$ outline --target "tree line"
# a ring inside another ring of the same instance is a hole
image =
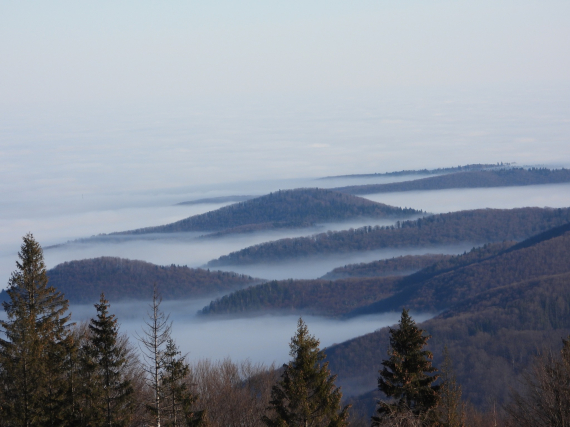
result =
[[[96,315],[88,324],[72,325],[68,310],[68,302],[60,291],[49,285],[41,246],[28,233],[23,240],[16,269],[11,275],[7,292],[10,298],[2,304],[8,318],[0,321],[0,427],[27,426],[253,426],[322,426],[335,427],[369,425],[376,426],[479,426],[488,415],[507,425],[564,425],[570,413],[570,394],[566,389],[570,379],[570,341],[565,340],[561,357],[550,354],[535,365],[535,375],[529,375],[527,388],[514,394],[512,404],[505,408],[503,416],[475,414],[469,421],[449,359],[442,365],[440,381],[438,371],[432,364],[433,354],[425,348],[429,338],[404,308],[398,327],[389,330],[390,340],[388,357],[383,360],[378,379],[378,390],[383,393],[372,419],[351,417],[350,406],[342,403],[342,394],[331,371],[318,339],[309,333],[307,325],[300,318],[290,344],[290,361],[279,369],[258,367],[247,363],[238,365],[225,361],[214,364],[204,360],[191,368],[170,334],[171,323],[168,316],[160,310],[160,294],[155,290],[139,342],[142,358],[124,335],[120,334],[117,320],[103,294],[95,307]]]

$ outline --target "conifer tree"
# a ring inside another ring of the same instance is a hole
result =
[[[430,336],[424,336],[422,329],[418,328],[406,309],[403,309],[398,329],[390,329],[390,348],[388,352],[389,359],[382,362],[384,368],[379,372],[378,385],[379,390],[393,400],[388,402],[380,401],[376,416],[372,417],[373,426],[380,426],[387,420],[400,414],[410,412],[419,419],[425,420],[436,416],[432,411],[438,403],[439,397],[438,393],[439,387],[431,384],[438,379],[438,375],[428,375],[438,370],[431,365],[432,353],[424,349]]]
[[[205,415],[204,411],[193,411],[193,406],[198,398],[188,389],[187,379],[190,372],[190,368],[173,340],[169,339],[167,343],[163,361],[163,369],[161,377],[161,391],[163,394],[163,403],[162,408],[164,423],[165,427],[180,427],[184,426],[193,427],[205,426]]]
[[[7,292],[10,298],[3,306],[8,318],[0,322],[3,336],[0,340],[0,382],[3,392],[0,418],[10,426],[66,426],[68,409],[68,385],[66,375],[66,358],[73,345],[69,329],[68,302],[61,293],[49,285],[41,246],[35,240],[32,234],[27,234],[24,238],[18,256],[20,260],[16,262],[17,270],[13,272],[9,280]]]
[[[84,354],[83,363],[89,379],[88,411],[85,417],[86,425],[97,427],[120,427],[128,425],[133,411],[133,389],[129,381],[125,377],[123,369],[127,362],[125,347],[118,341],[118,328],[116,316],[108,313],[109,303],[101,293],[100,303],[96,304],[97,318],[91,320],[89,326],[90,336]]]
[[[297,333],[292,339],[290,345],[290,356],[294,359],[284,366],[284,371],[279,382],[272,389],[270,405],[269,409],[275,413],[270,416],[264,416],[263,420],[268,427],[311,427],[315,426],[340,427],[348,425],[348,406],[341,409],[341,403],[342,394],[339,388],[335,386],[336,375],[331,375],[327,362],[322,363],[326,356],[319,348],[319,342],[315,337],[310,335],[307,326],[300,317],[298,322]]]

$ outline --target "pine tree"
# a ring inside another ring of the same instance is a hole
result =
[[[90,335],[84,353],[83,359],[84,369],[84,375],[89,378],[89,388],[87,412],[85,416],[85,425],[97,427],[119,427],[128,425],[133,411],[133,389],[130,383],[125,377],[123,370],[127,362],[125,348],[118,339],[118,328],[116,316],[108,313],[109,303],[101,293],[100,303],[95,305],[97,312],[97,318],[90,321],[89,328]]]
[[[8,319],[0,321],[4,339],[0,339],[0,382],[3,391],[1,413],[3,421],[12,426],[65,426],[69,403],[68,398],[68,384],[66,376],[66,359],[73,345],[69,330],[68,302],[60,292],[49,285],[41,246],[35,240],[30,233],[23,238],[16,271],[10,276],[7,292],[11,300],[3,303]]]
[[[161,391],[163,394],[163,400],[162,411],[164,415],[164,425],[167,427],[180,427],[184,426],[193,427],[197,427],[205,425],[205,415],[204,411],[192,411],[197,398],[188,388],[187,379],[190,372],[189,365],[185,362],[185,358],[178,349],[174,341],[169,338],[163,360],[163,369],[161,377]]]
[[[294,359],[284,366],[284,371],[279,382],[272,388],[270,408],[275,413],[270,417],[264,415],[263,420],[268,427],[311,427],[315,426],[338,427],[347,426],[348,411],[349,406],[342,408],[340,404],[342,396],[340,389],[335,386],[336,375],[331,375],[327,362],[322,363],[326,356],[319,349],[319,341],[313,336],[309,335],[308,329],[303,320],[299,319],[296,335],[292,339],[290,345],[290,356]]]
[[[390,329],[390,340],[389,359],[382,362],[384,368],[379,372],[378,385],[379,390],[395,401],[391,402],[380,401],[376,416],[372,417],[373,426],[379,426],[394,416],[410,412],[419,419],[425,420],[434,417],[433,409],[438,403],[439,397],[438,392],[440,387],[431,384],[438,379],[437,375],[428,375],[438,370],[431,365],[432,353],[423,349],[431,336],[424,336],[422,329],[418,328],[406,309],[403,309],[398,329]]]

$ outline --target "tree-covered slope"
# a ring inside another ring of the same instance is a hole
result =
[[[335,188],[336,191],[356,195],[395,192],[436,190],[458,188],[484,188],[514,186],[538,185],[570,182],[570,169],[558,169],[554,170],[543,168],[524,169],[520,168],[511,168],[507,169],[470,171],[452,173],[443,175],[396,183],[360,185]]]
[[[351,264],[336,268],[322,276],[321,279],[335,280],[343,278],[358,277],[376,277],[409,275],[410,274],[442,261],[447,260],[453,257],[452,255],[442,254],[425,254],[423,255],[409,255],[380,260],[367,263]]]
[[[535,241],[530,245],[523,244],[519,247],[514,246],[500,253],[467,265],[460,265],[446,270],[441,268],[430,276],[429,271],[421,271],[402,280],[396,285],[394,295],[385,299],[355,310],[352,315],[370,314],[398,309],[402,307],[423,311],[437,311],[450,308],[467,299],[496,288],[531,279],[570,272],[570,227],[567,225],[557,228],[565,232],[555,237],[548,233],[543,234],[545,240]]]
[[[235,291],[212,302],[201,311],[205,315],[217,315],[222,314],[241,315],[264,314],[280,311],[308,314],[316,314],[339,317],[361,307],[369,306],[372,302],[386,299],[398,292],[409,277],[415,277],[417,281],[464,266],[473,264],[502,252],[514,243],[505,243],[489,244],[459,256],[434,256],[434,264],[411,276],[404,278],[396,276],[367,278],[357,277],[334,280],[283,280],[251,286],[245,289]],[[398,257],[386,263],[393,266],[398,265]],[[431,257],[427,254],[422,263]]]
[[[212,302],[200,312],[204,315],[244,315],[275,313],[289,313],[334,316],[339,316],[353,309],[370,303],[393,294],[393,286],[399,277],[377,277],[377,278],[329,280],[296,280],[274,281],[235,291]]]
[[[203,297],[222,292],[228,292],[258,282],[258,279],[230,272],[212,271],[201,269],[194,269],[183,266],[160,266],[145,262],[111,257],[96,258],[62,263],[47,271],[50,285],[55,287],[60,291],[73,303],[92,303],[97,301],[102,291],[109,301],[127,300],[147,300],[152,298],[154,284],[158,285],[159,291],[165,300]],[[0,299],[4,300],[7,296],[5,291],[1,292]]]
[[[558,349],[561,344],[561,338],[567,337],[570,332],[570,273],[564,273],[519,282],[484,292],[457,305],[452,309],[420,325],[430,335],[429,348],[434,354],[434,366],[441,366],[443,349],[447,347],[465,398],[481,408],[488,408],[495,404],[499,406],[508,400],[510,387],[517,387],[522,373],[539,351],[549,348]],[[388,328],[383,329],[348,341],[327,349],[327,359],[332,370],[338,374],[339,382],[347,394],[360,394],[375,388],[381,362],[385,359],[389,344]]]
[[[318,222],[340,221],[364,217],[378,218],[395,217],[403,218],[420,212],[412,209],[404,209],[370,201],[362,198],[329,190],[313,188],[278,191],[264,196],[234,204],[202,214],[193,216],[167,225],[145,228],[113,234],[132,234],[163,233],[197,231],[219,231],[244,227],[260,227],[264,229],[275,227],[291,227],[308,226]]]
[[[409,247],[431,247],[439,245],[466,243],[477,245],[485,243],[512,240],[520,241],[540,232],[570,222],[570,208],[559,209],[539,208],[520,208],[507,210],[495,209],[483,209],[434,215],[414,220],[398,222],[396,227],[373,227],[369,226],[343,231],[324,233],[308,237],[282,239],[253,246],[234,252],[209,262],[209,266],[237,265],[300,258],[312,255],[320,255],[367,251],[386,248]]]

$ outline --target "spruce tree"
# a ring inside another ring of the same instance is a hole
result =
[[[173,340],[169,339],[167,343],[163,361],[163,370],[161,376],[161,392],[163,396],[162,412],[165,427],[197,427],[205,425],[205,415],[204,411],[193,411],[193,407],[197,399],[196,395],[192,394],[188,387],[187,381],[190,370],[189,366],[181,354]]]
[[[432,353],[424,349],[430,336],[425,336],[423,330],[417,327],[414,320],[410,316],[407,309],[403,309],[398,329],[390,329],[390,348],[388,352],[389,359],[382,362],[383,368],[378,379],[378,389],[392,400],[387,402],[380,401],[376,416],[372,417],[372,426],[379,426],[391,418],[410,412],[419,419],[428,420],[435,417],[433,409],[437,406],[439,399],[439,386],[432,385],[437,379],[438,375],[430,375],[438,370],[432,366],[431,361],[433,357]]]
[[[331,375],[327,362],[322,363],[326,356],[319,348],[319,340],[309,334],[308,328],[301,318],[298,322],[297,333],[292,339],[290,345],[290,355],[293,359],[288,364],[283,365],[284,371],[279,382],[272,389],[270,405],[269,409],[274,412],[269,416],[264,416],[263,420],[268,427],[310,427],[317,426],[336,427],[347,426],[349,405],[341,409],[341,403],[342,394],[339,387],[335,387],[336,375]]]
[[[61,293],[49,285],[41,246],[35,240],[32,234],[27,234],[24,238],[18,256],[20,260],[16,262],[17,268],[10,277],[7,292],[10,300],[2,303],[8,319],[0,321],[0,325],[3,338],[0,338],[0,382],[2,386],[2,403],[0,415],[5,423],[12,426],[67,426],[66,416],[69,412],[68,385],[66,374],[66,359],[72,349],[73,341],[70,336],[69,325],[68,302]]]
[[[133,388],[123,372],[127,362],[125,347],[119,342],[117,319],[108,313],[109,303],[101,293],[100,303],[96,304],[97,318],[90,321],[89,328],[90,337],[84,350],[83,362],[84,366],[84,375],[89,378],[89,388],[87,412],[85,416],[85,424],[96,427],[119,427],[128,425],[133,411]]]

